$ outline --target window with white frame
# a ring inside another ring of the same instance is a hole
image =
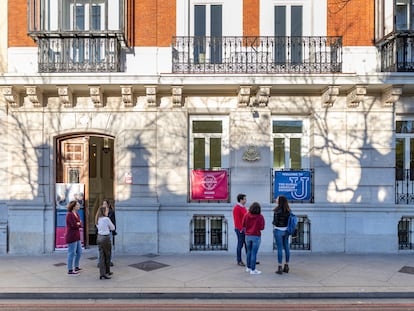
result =
[[[414,1],[412,0],[396,0],[395,15],[396,29],[397,31],[402,30],[413,30],[414,28]]]
[[[211,169],[228,168],[228,117],[210,116],[194,116],[190,118],[190,166],[194,169]]]
[[[107,7],[107,0],[63,0],[64,5],[63,6],[62,18],[63,22],[62,26],[63,30],[78,31],[86,31],[103,30],[107,29],[107,25],[106,16],[108,16]]]
[[[400,121],[396,121],[396,146],[395,148],[396,155],[397,180],[399,175],[401,178],[404,170],[414,169],[414,120],[404,120]]]
[[[194,7],[194,23],[193,27],[194,31],[194,63],[203,63],[207,61],[209,63],[222,63],[222,39],[221,41],[222,33],[222,4],[196,4]],[[207,42],[207,37],[210,40]]]
[[[107,29],[107,0],[64,0],[63,11],[63,29],[66,30],[78,32],[91,31],[99,31]],[[94,39],[74,41],[73,47],[71,53],[71,60],[82,63],[87,60],[91,62],[97,63],[104,60],[105,41],[98,38],[92,38]]]
[[[274,8],[274,25],[275,47],[275,62],[285,63],[287,61],[294,63],[298,63],[302,62],[303,55],[302,46],[303,24],[303,5],[276,5]]]
[[[298,169],[309,168],[309,123],[307,119],[277,118],[276,117],[272,119],[272,142],[273,160],[272,167],[276,169]]]

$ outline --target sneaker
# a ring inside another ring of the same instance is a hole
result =
[[[251,269],[250,268],[246,268],[245,272],[246,271],[247,272],[251,272]]]
[[[78,272],[82,271],[82,268],[78,267],[75,267],[74,271],[75,269],[75,272]]]
[[[250,273],[251,275],[255,275],[263,273],[262,272],[258,270],[251,270]]]
[[[68,273],[67,274],[71,276],[78,276],[79,274],[79,272],[75,271],[68,271]]]

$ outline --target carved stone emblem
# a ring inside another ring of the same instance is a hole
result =
[[[260,152],[258,151],[256,146],[252,145],[249,145],[243,154],[243,160],[248,161],[255,161],[260,160],[261,156],[260,157]]]

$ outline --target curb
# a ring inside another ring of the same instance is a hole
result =
[[[414,296],[414,292],[324,292],[303,292],[281,293],[205,293],[201,292],[189,293],[181,293],[177,292],[165,293],[109,293],[105,292],[77,293],[70,292],[66,293],[38,293],[28,292],[24,293],[20,292],[18,293],[0,293],[0,300],[15,299],[25,299],[29,300],[38,299],[72,300],[81,299],[94,299],[105,300],[112,299],[116,300],[165,299],[202,299],[207,300],[236,299],[240,300],[249,299],[277,300],[278,299],[412,299]]]

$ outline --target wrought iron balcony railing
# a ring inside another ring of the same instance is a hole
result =
[[[342,72],[342,37],[253,37],[249,36],[237,37],[173,37],[172,50],[172,73],[179,73],[305,73],[329,73]]]
[[[121,70],[120,65],[120,59],[121,43],[116,33],[98,32],[100,33],[84,33],[80,34],[68,33],[69,34],[60,33],[59,36],[43,36],[37,38],[38,48],[38,60],[39,72],[118,72]]]
[[[401,32],[395,33],[379,42],[377,45],[379,49],[381,57],[381,72],[414,72],[414,31],[412,32]]]
[[[414,169],[408,169],[396,168],[395,183],[395,194],[396,204],[414,204]]]

